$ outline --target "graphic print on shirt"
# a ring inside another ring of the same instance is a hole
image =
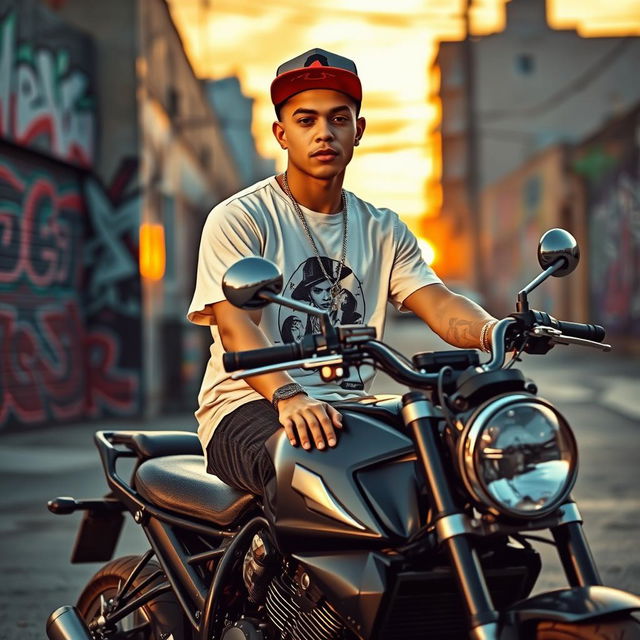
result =
[[[332,324],[363,324],[366,310],[361,282],[347,265],[342,268],[339,283],[341,288],[337,298],[337,309],[332,309],[331,289],[332,283],[325,277],[317,257],[310,257],[297,267],[283,289],[283,295],[306,303],[330,313]],[[321,333],[320,321],[318,317],[280,307],[278,315],[278,325],[282,341],[286,343],[299,342],[305,334]],[[358,370],[354,367],[349,377],[341,382],[342,388],[359,390],[365,388]],[[335,283],[340,269],[340,262],[325,256],[319,257],[325,270]],[[306,375],[312,375],[316,372],[310,371]]]

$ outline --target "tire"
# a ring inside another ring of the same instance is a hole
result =
[[[536,640],[640,640],[640,623],[630,617],[612,619],[605,619],[598,621],[582,623],[567,623],[546,621],[538,624],[535,636]]]
[[[148,622],[150,629],[125,637],[137,640],[164,640],[172,636],[174,640],[186,640],[189,636],[185,632],[187,621],[173,593],[169,592],[160,595],[117,623],[117,632],[112,636],[115,640],[121,637],[122,633],[144,622]],[[107,602],[116,595],[139,561],[140,556],[126,556],[110,562],[94,575],[80,595],[76,606],[80,615],[88,625],[100,615],[101,597]],[[133,589],[160,568],[156,561],[150,560],[134,580],[132,587]],[[160,578],[143,589],[142,594],[160,583]]]

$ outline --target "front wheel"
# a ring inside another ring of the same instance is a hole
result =
[[[169,592],[160,595],[129,614],[115,624],[108,637],[117,640],[162,640],[171,637],[175,640],[184,640],[187,636],[185,632],[185,620],[182,611],[173,594]],[[113,607],[112,602],[141,558],[136,556],[126,556],[110,562],[92,577],[78,599],[77,610],[88,626],[95,622],[98,618]],[[160,569],[159,565],[154,561],[149,561],[140,572],[129,590],[133,591]],[[163,575],[142,588],[138,596],[161,583]]]
[[[537,624],[535,640],[640,640],[640,623],[631,617],[625,617],[582,623],[570,623],[546,621]]]

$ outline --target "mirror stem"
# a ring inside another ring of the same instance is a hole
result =
[[[543,282],[551,276],[557,271],[566,266],[566,261],[564,258],[560,258],[552,264],[521,290],[518,294],[516,308],[518,312],[524,312],[529,311],[528,299],[528,295]]]
[[[319,311],[316,307],[291,299],[286,298],[273,292],[266,290],[258,292],[258,297],[269,301],[278,303],[290,308],[319,317],[321,321],[322,331],[323,335],[327,338],[336,336],[335,330],[331,322],[330,315],[324,311]]]

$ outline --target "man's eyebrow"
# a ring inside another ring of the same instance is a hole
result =
[[[292,117],[301,114],[317,115],[319,113],[317,110],[306,108],[298,108],[293,112]],[[344,110],[349,111],[349,105],[341,105],[331,109],[329,112],[331,114]]]

